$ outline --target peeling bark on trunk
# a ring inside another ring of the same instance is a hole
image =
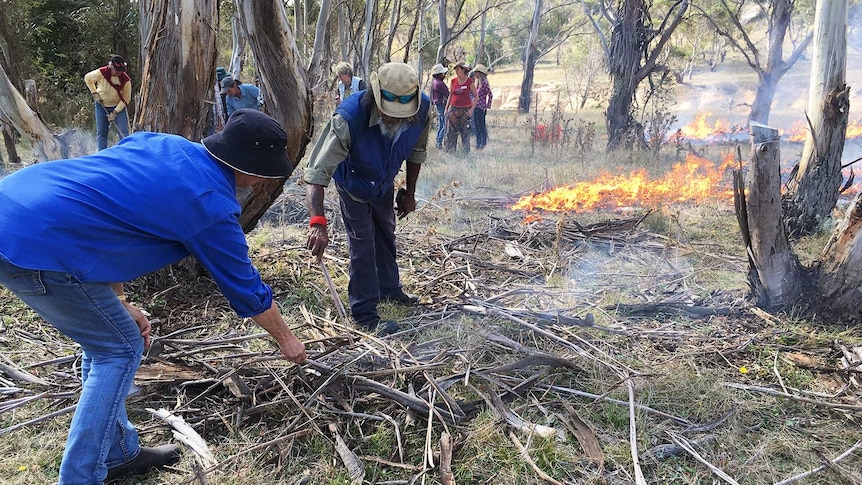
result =
[[[216,57],[214,24],[217,18],[217,0],[151,0],[141,2],[142,55],[144,62],[142,73],[140,103],[135,123],[138,130],[178,134],[192,141],[198,141],[206,134],[209,124],[210,106],[205,100],[211,99],[211,91],[215,81],[215,67]]]
[[[275,59],[279,62],[256,62],[261,80],[260,88],[265,95],[265,111],[282,124],[288,135],[288,155],[295,166],[302,157],[311,138],[312,122],[312,97],[308,85],[306,72],[302,64],[283,4],[279,2],[263,2],[248,0],[238,0],[237,5],[244,32],[256,60]],[[250,231],[283,190],[285,179],[270,179],[254,185],[252,194],[244,202],[240,221],[245,231]]]
[[[750,155],[751,178],[749,183],[745,205],[747,209],[747,228],[741,227],[744,239],[751,242],[747,249],[750,263],[753,267],[749,273],[749,283],[760,307],[770,309],[781,308],[788,304],[794,303],[801,293],[801,268],[790,247],[782,221],[782,211],[780,195],[780,165],[778,132],[774,128],[752,123]]]
[[[820,262],[818,288],[829,309],[836,313],[843,315],[862,316],[862,261],[862,194],[858,194],[848,209],[844,218],[835,231],[824,249]]]
[[[785,202],[786,214],[786,223],[792,234],[809,234],[816,230],[822,221],[829,217],[839,197],[839,188],[842,182],[841,166],[849,111],[849,88],[846,84],[846,50],[847,0],[834,0],[830,2],[818,2],[815,21],[814,48],[808,104],[809,127],[801,160]]]
[[[611,34],[611,62],[609,66],[613,82],[613,89],[606,113],[608,140],[608,148],[613,149],[622,148],[631,149],[633,145],[631,134],[631,126],[633,119],[631,112],[635,91],[640,80],[636,78],[640,65],[640,61],[643,50],[642,44],[645,27],[642,20],[647,18],[643,1],[626,0],[621,6],[617,16],[617,24]]]
[[[9,163],[16,164],[22,163],[15,144],[16,135],[13,129],[9,124],[0,122],[0,132],[2,132],[3,141],[9,158]]]
[[[5,124],[11,125],[17,132],[31,143],[35,155],[38,161],[56,160],[69,157],[68,145],[55,135],[42,120],[36,112],[32,110],[16,88],[12,84],[1,65],[0,67],[0,119]],[[81,154],[70,154],[76,156]]]
[[[613,81],[613,89],[605,115],[608,138],[607,149],[632,148],[636,145],[642,147],[647,145],[643,135],[643,127],[637,124],[632,112],[636,91],[640,83],[658,69],[667,70],[665,66],[658,66],[657,62],[672,34],[681,22],[688,7],[688,0],[680,0],[672,4],[659,27],[653,27],[650,15],[650,6],[643,0],[625,0],[620,3],[612,28],[610,45],[607,50],[608,68]]]

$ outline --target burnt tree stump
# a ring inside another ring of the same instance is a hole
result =
[[[759,306],[768,309],[781,308],[796,301],[801,294],[801,267],[789,244],[783,218],[781,192],[779,135],[776,129],[752,122],[750,130],[751,134],[749,172],[747,193],[741,193],[741,183],[737,187],[737,215],[746,245],[750,265],[749,284]]]

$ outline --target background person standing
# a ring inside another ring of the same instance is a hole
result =
[[[219,93],[225,96],[227,115],[228,119],[235,111],[245,108],[259,111],[262,104],[261,94],[259,88],[250,84],[241,83],[237,81],[231,76],[226,76],[220,82],[221,89]]]
[[[336,65],[334,69],[338,79],[338,93],[336,99],[336,106],[352,94],[367,89],[367,83],[362,79],[353,75],[353,68],[348,62],[341,62]]]
[[[107,141],[110,124],[114,125],[117,130],[120,139],[129,135],[129,123],[127,109],[131,95],[131,80],[126,71],[127,64],[121,56],[113,55],[107,65],[87,73],[84,77],[84,81],[93,96],[98,148],[100,150],[107,148]]]
[[[431,99],[436,108],[438,125],[436,137],[436,148],[440,149],[443,148],[443,142],[446,131],[446,107],[449,96],[449,89],[444,80],[447,70],[443,65],[438,63],[433,66],[431,70],[432,77],[431,94]]]
[[[488,70],[483,64],[477,64],[473,70],[478,84],[477,91],[478,97],[473,116],[473,125],[476,137],[476,148],[480,150],[484,148],[488,140],[488,135],[486,121],[486,114],[492,105],[493,95],[487,78]]]
[[[473,114],[478,97],[477,90],[473,79],[468,76],[469,69],[464,61],[459,61],[454,66],[454,71],[456,75],[451,82],[447,114],[447,124],[446,151],[452,155],[456,152],[459,134],[462,141],[464,155],[469,154],[470,148],[470,119]]]

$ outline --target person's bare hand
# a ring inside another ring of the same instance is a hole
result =
[[[319,225],[315,225],[310,228],[307,238],[307,249],[311,249],[312,255],[316,257],[318,262],[322,260],[324,253],[329,241],[326,226]]]
[[[138,325],[141,332],[141,335],[144,339],[144,348],[148,348],[150,345],[150,339],[151,325],[146,315],[139,309],[127,301],[123,301],[122,303],[129,314]]]
[[[411,212],[415,211],[416,207],[415,195],[411,193],[405,191],[403,196],[399,200],[396,207],[397,213],[398,218],[400,219],[404,217]]]
[[[284,358],[297,364],[303,363],[306,359],[305,345],[294,336],[290,336],[286,341],[279,344],[281,354]]]

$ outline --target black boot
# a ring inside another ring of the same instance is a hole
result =
[[[160,468],[175,464],[180,460],[181,454],[178,446],[170,444],[165,444],[153,448],[147,447],[141,447],[141,450],[137,457],[125,463],[109,468],[106,481],[114,480],[129,475],[137,475],[146,474],[151,468]]]
[[[414,295],[406,293],[399,288],[397,291],[390,293],[381,295],[381,300],[388,301],[398,303],[403,305],[410,306],[417,305],[419,301],[418,297]]]
[[[395,320],[377,320],[372,322],[360,323],[357,325],[369,333],[374,333],[377,337],[382,337],[396,333],[401,330],[400,326]]]

